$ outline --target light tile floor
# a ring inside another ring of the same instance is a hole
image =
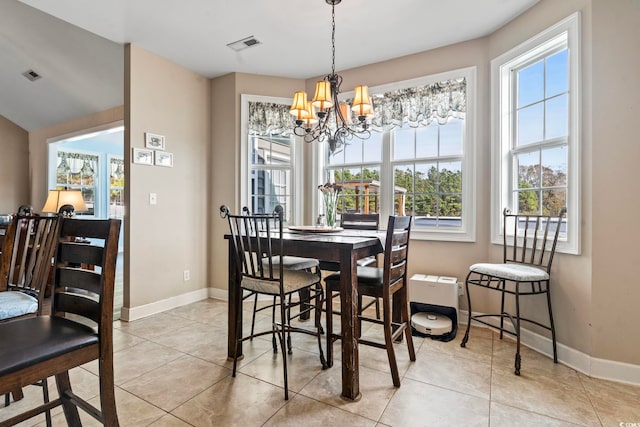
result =
[[[640,388],[590,378],[526,348],[523,352],[522,376],[513,375],[514,342],[503,340],[487,329],[473,328],[467,348],[459,347],[462,333],[453,341],[447,343],[414,337],[417,360],[410,363],[405,343],[396,345],[403,386],[393,388],[385,351],[363,346],[360,352],[360,384],[362,399],[355,403],[340,399],[341,381],[340,361],[336,360],[333,368],[321,371],[315,338],[298,334],[293,336],[294,352],[289,358],[290,401],[283,400],[281,355],[272,353],[270,338],[256,339],[244,346],[245,358],[239,362],[239,374],[231,378],[231,362],[226,360],[227,339],[226,334],[227,312],[226,302],[211,299],[198,302],[131,323],[115,322],[114,330],[116,399],[121,426],[437,426],[601,426],[640,425]],[[72,384],[77,394],[90,399],[98,406],[96,364],[91,363],[72,371]],[[0,421],[42,399],[41,388],[32,386],[25,389],[25,399],[0,410]],[[66,425],[60,409],[55,408],[53,426]],[[258,314],[258,327],[269,327],[270,319],[267,314]],[[40,416],[21,425],[44,425],[44,417]],[[245,307],[245,328],[249,327],[251,305]],[[90,416],[82,414],[84,425],[98,425]],[[362,332],[372,336],[378,331],[370,327]],[[48,381],[52,395],[56,395],[53,381]],[[339,341],[334,348],[339,356]]]

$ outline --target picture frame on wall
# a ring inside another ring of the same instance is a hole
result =
[[[153,150],[144,149],[140,148],[133,148],[132,162],[136,164],[151,165],[155,164],[154,163],[154,154]]]
[[[151,133],[145,131],[145,147],[150,149],[159,150],[165,150],[165,136]]]
[[[173,167],[173,153],[166,152],[162,151],[155,151],[155,165],[158,166],[169,167]]]

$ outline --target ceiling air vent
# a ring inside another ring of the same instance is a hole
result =
[[[33,81],[37,80],[41,78],[41,75],[36,72],[33,70],[29,70],[21,74],[28,79],[28,80]]]
[[[239,40],[226,45],[235,51],[240,51],[252,47],[253,47],[258,45],[262,43],[253,36],[250,36]]]

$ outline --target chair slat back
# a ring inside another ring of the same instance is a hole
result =
[[[384,256],[383,279],[383,285],[386,293],[389,288],[400,280],[406,281],[406,268],[411,225],[411,216],[390,216],[388,222]]]
[[[503,212],[503,257],[505,263],[512,263],[525,264],[543,268],[549,273],[560,233],[564,225],[563,219],[567,209],[562,209],[558,215],[543,215],[515,214],[506,209]]]
[[[101,334],[106,333],[110,334],[110,327],[113,320],[113,298],[118,244],[121,221],[116,219],[102,220],[84,220],[72,218],[62,218],[60,223],[55,256],[54,290],[52,308],[52,315],[74,314],[91,320],[97,324]]]
[[[378,230],[379,226],[379,214],[369,214],[347,213],[341,213],[341,227],[345,229],[377,230]]]
[[[41,314],[42,302],[50,271],[56,242],[59,221],[58,217],[43,217],[31,215],[16,215],[13,219],[12,223],[7,232],[0,261],[0,279],[7,290],[17,290],[25,292],[38,299],[38,314]]]
[[[283,248],[283,240],[282,211],[278,210],[271,214],[250,214],[247,208],[242,215],[232,215],[227,207],[223,205],[220,209],[223,217],[228,219],[231,240],[234,253],[229,255],[235,257],[238,273],[244,277],[260,280],[279,282],[282,290],[283,264],[282,259],[273,258],[282,256]]]

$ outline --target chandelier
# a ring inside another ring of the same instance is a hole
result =
[[[324,142],[328,141],[331,154],[341,145],[345,145],[354,137],[364,140],[369,138],[371,134],[368,121],[372,118],[374,113],[372,101],[369,95],[367,86],[357,86],[354,90],[354,95],[351,106],[338,100],[342,77],[335,73],[335,5],[339,4],[342,0],[324,0],[332,6],[332,72],[316,83],[315,94],[312,101],[308,101],[306,92],[300,91],[295,93],[290,112],[295,118],[294,134],[305,139],[303,141],[310,143],[314,141]],[[352,120],[354,114],[357,120]]]

